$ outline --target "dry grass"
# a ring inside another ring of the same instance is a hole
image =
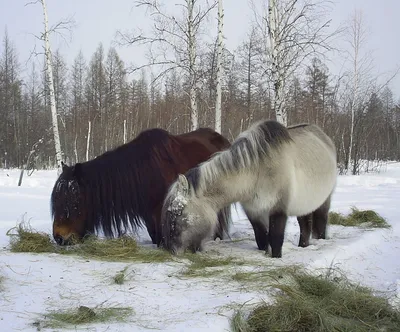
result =
[[[342,214],[335,212],[329,212],[329,223],[333,225],[352,226],[358,226],[374,228],[389,228],[390,226],[385,219],[373,210],[359,210],[353,206],[351,209],[352,210],[350,214],[346,216]]]
[[[10,248],[12,252],[41,253],[54,253],[68,255],[77,255],[85,258],[109,261],[128,262],[136,262],[153,263],[169,261],[174,258],[168,252],[160,249],[150,249],[139,247],[136,241],[133,237],[125,236],[113,239],[100,239],[94,236],[88,237],[82,242],[72,246],[60,247],[53,242],[48,234],[35,231],[28,224],[22,223],[16,227],[11,229],[7,233],[10,238]]]
[[[126,274],[128,267],[125,267],[125,268],[118,272],[113,278],[114,283],[120,285],[121,285],[125,282],[126,278]]]
[[[362,332],[371,331],[398,331],[400,324],[400,313],[391,307],[386,299],[373,295],[371,290],[350,283],[344,278],[333,278],[331,274],[323,276],[316,276],[298,270],[290,272],[289,278],[283,277],[281,282],[268,284],[279,290],[272,304],[264,303],[255,308],[246,319],[241,311],[236,312],[231,322],[233,331],[238,332],[293,331],[327,332],[332,331]]]
[[[122,307],[99,307],[94,309],[84,306],[79,306],[81,307],[62,311],[52,311],[45,314],[42,320],[36,321],[32,324],[39,329],[44,328],[50,328],[54,329],[67,328],[73,326],[96,323],[124,322],[133,312],[132,308]]]
[[[55,252],[55,246],[52,242],[49,235],[45,233],[36,232],[29,225],[24,223],[20,223],[19,225],[9,230],[7,234],[10,238],[10,248],[12,252],[25,252],[46,253]]]
[[[209,255],[200,253],[192,254],[187,253],[183,256],[190,261],[190,265],[182,272],[182,275],[189,277],[212,277],[222,273],[226,270],[222,268],[224,267],[236,265],[243,265],[244,262],[233,257],[225,257],[221,256],[217,257],[213,257]]]

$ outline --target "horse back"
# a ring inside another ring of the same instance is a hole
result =
[[[176,154],[180,156],[179,173],[183,174],[190,169],[207,160],[214,154],[223,150],[228,149],[231,145],[229,141],[226,138],[210,128],[199,128],[197,130],[179,135],[173,137],[174,144],[173,148]]]

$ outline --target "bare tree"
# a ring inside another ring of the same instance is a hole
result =
[[[265,72],[272,85],[271,88],[272,92],[271,99],[272,108],[276,115],[277,120],[287,126],[287,111],[285,107],[286,84],[288,80],[301,65],[313,54],[331,49],[327,41],[334,35],[327,32],[331,20],[326,19],[326,7],[329,3],[329,0],[269,0],[267,5],[265,5],[265,0],[262,0],[264,10],[261,16],[258,14],[259,10],[254,2],[252,2],[258,28],[260,29],[263,37],[263,61],[267,66]]]
[[[215,130],[220,133],[222,132],[221,117],[222,119],[222,105],[221,101],[222,97],[222,85],[223,67],[222,63],[223,53],[223,15],[224,17],[222,0],[218,0],[218,24],[217,47],[217,65],[216,88],[216,94],[215,117]]]
[[[69,30],[72,23],[72,21],[62,21],[57,24],[53,27],[49,28],[47,11],[46,2],[45,0],[35,0],[37,1],[28,2],[27,5],[35,4],[39,3],[42,5],[44,20],[43,22],[44,26],[44,30],[41,36],[35,36],[44,42],[44,50],[46,66],[45,66],[48,83],[50,102],[52,121],[53,132],[56,155],[56,161],[58,170],[60,173],[61,169],[62,153],[60,139],[58,124],[58,118],[56,100],[54,85],[53,69],[52,62],[52,56],[50,44],[50,32],[58,32],[61,30]]]
[[[191,129],[193,130],[199,127],[199,119],[197,96],[199,90],[200,78],[198,67],[199,57],[199,34],[209,13],[216,5],[216,1],[209,5],[201,6],[201,0],[183,0],[182,3],[175,5],[183,8],[182,18],[178,18],[171,14],[168,14],[166,10],[158,1],[139,0],[135,2],[138,7],[143,6],[149,11],[154,22],[154,30],[152,36],[147,36],[140,33],[117,33],[120,45],[130,45],[137,44],[149,46],[149,63],[135,68],[134,71],[151,66],[160,66],[161,68],[159,75],[155,79],[162,77],[167,73],[175,69],[180,70],[183,74],[187,88],[185,89],[190,101],[191,119]]]

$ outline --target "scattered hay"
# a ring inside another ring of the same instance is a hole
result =
[[[372,210],[359,210],[355,207],[351,207],[351,213],[347,216],[343,216],[345,215],[335,212],[329,212],[329,223],[333,225],[352,226],[360,226],[374,228],[391,228],[390,224],[388,224],[386,220],[376,212]]]
[[[126,278],[126,272],[128,268],[129,267],[125,267],[125,268],[118,272],[113,278],[115,284],[121,285],[125,282]]]
[[[112,239],[100,239],[94,236],[92,236],[85,239],[83,243],[65,249],[59,247],[58,252],[62,254],[75,254],[85,258],[117,262],[132,262],[155,263],[159,263],[173,260],[172,255],[166,251],[161,249],[149,249],[138,246],[135,238],[128,236],[124,236]]]
[[[205,254],[198,253],[194,254],[186,254],[185,257],[191,262],[189,266],[181,274],[187,277],[211,277],[221,273],[225,270],[219,268],[222,267],[236,265],[242,265],[245,263],[233,257],[212,257]]]
[[[19,225],[9,230],[5,233],[10,237],[10,248],[12,252],[19,252],[42,253],[50,253],[55,251],[55,245],[51,240],[49,234],[34,231],[28,224],[24,223],[20,223]]]
[[[240,310],[236,310],[231,320],[230,325],[232,332],[251,332],[251,329],[246,319],[243,314]]]
[[[275,297],[275,302],[271,304],[265,303],[256,307],[244,321],[242,313],[237,311],[231,322],[234,331],[247,332],[284,331],[350,331],[354,332],[379,331],[397,331],[400,325],[400,312],[392,308],[386,299],[372,295],[372,290],[352,284],[345,279],[333,279],[328,276],[313,276],[301,270],[290,274],[290,282],[269,284],[279,290]]]
[[[331,211],[329,214],[328,218],[329,224],[336,225],[349,226],[347,218],[342,214],[340,213]],[[355,225],[350,225],[353,226]]]
[[[125,321],[133,312],[132,308],[124,307],[96,308],[92,309],[85,306],[81,306],[76,309],[61,311],[53,311],[44,315],[44,320],[35,321],[33,325],[39,328],[64,328],[70,325],[83,325],[81,324],[120,322]]]
[[[130,262],[130,261],[148,263],[166,262],[173,259],[172,255],[166,251],[161,249],[149,249],[139,247],[136,241],[133,237],[125,236],[113,239],[100,239],[94,236],[87,237],[84,241],[76,242],[76,244],[71,246],[61,247],[54,243],[48,234],[35,231],[28,225],[24,223],[20,223],[19,225],[9,230],[7,234],[10,238],[10,248],[12,252],[41,253],[54,253],[68,255],[77,255],[89,259],[93,259],[109,261]]]

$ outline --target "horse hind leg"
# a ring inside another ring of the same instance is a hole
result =
[[[312,213],[312,217],[313,221],[312,226],[312,234],[313,238],[318,239],[326,239],[326,230],[327,226],[329,209],[330,209],[331,196],[329,196],[325,202],[316,210]]]
[[[269,243],[271,247],[271,256],[274,258],[278,258],[282,257],[282,248],[284,240],[284,236],[287,219],[287,215],[282,212],[278,212],[271,215],[269,219]]]
[[[297,217],[298,223],[299,223],[300,231],[299,247],[305,247],[309,246],[309,240],[311,235],[311,231],[313,220],[313,214],[307,214],[309,215],[301,216]]]

